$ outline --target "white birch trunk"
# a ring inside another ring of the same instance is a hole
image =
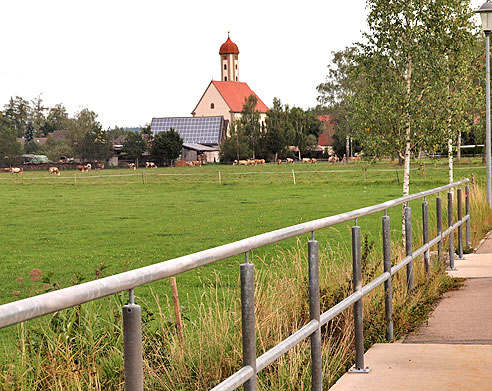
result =
[[[461,129],[458,133],[457,146],[457,156],[456,160],[458,163],[461,159]]]
[[[405,143],[404,166],[403,191],[403,196],[407,196],[409,193],[410,171],[411,144],[411,128],[410,115],[407,111],[407,122],[405,132]],[[410,102],[411,83],[412,69],[412,59],[410,55],[408,57],[407,80],[407,98]],[[402,235],[403,245],[405,245],[406,234],[405,233],[405,207],[408,205],[405,202],[402,207]]]
[[[448,141],[448,160],[449,180],[450,185],[453,181],[453,153],[452,140],[451,137]]]

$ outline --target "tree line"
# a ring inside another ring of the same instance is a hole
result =
[[[322,130],[322,124],[313,110],[304,110],[300,108],[282,104],[281,99],[273,98],[273,105],[267,113],[265,121],[261,121],[260,114],[256,109],[257,99],[255,95],[251,95],[245,100],[240,118],[232,122],[229,133],[220,146],[220,161],[227,162],[248,158],[255,158],[274,159],[295,156],[299,159],[303,156],[310,156],[315,153],[315,149],[318,145],[318,138]],[[297,152],[293,151],[290,146],[296,147]]]

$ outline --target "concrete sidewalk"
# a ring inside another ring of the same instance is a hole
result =
[[[439,303],[429,319],[416,333],[408,336],[402,341],[389,344],[376,344],[365,354],[365,365],[372,369],[368,374],[346,374],[330,389],[334,391],[363,390],[373,391],[392,390],[492,390],[492,254],[484,251],[492,251],[492,234],[489,233],[475,254],[466,255],[464,260],[455,259],[456,270],[448,272],[453,276],[467,278],[462,289],[448,292]]]

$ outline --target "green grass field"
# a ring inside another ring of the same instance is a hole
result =
[[[29,273],[36,267],[51,284],[62,287],[96,278],[96,274],[105,276],[159,262],[276,229],[382,202],[402,196],[402,169],[389,163],[381,163],[367,167],[363,163],[344,166],[320,163],[316,165],[269,165],[253,167],[210,165],[199,168],[163,168],[133,171],[121,169],[94,171],[87,174],[64,171],[60,177],[49,177],[47,172],[25,172],[23,178],[0,172],[0,217],[1,221],[0,262],[3,271],[0,289],[0,302],[4,303],[42,292],[44,283]],[[176,276],[185,321],[191,325],[193,320],[200,319],[203,310],[195,303],[214,292],[234,302],[238,292],[238,272],[242,257],[235,257]],[[284,266],[291,271],[302,257],[296,255],[296,246],[306,246],[310,236],[305,235],[254,251],[251,258],[260,276],[263,269],[268,277],[292,258],[292,264]],[[345,223],[316,232],[327,270],[339,270],[330,266],[334,261],[351,263],[349,250],[351,223]],[[448,183],[447,162],[439,161],[424,165],[414,164],[411,179],[411,194]],[[163,297],[170,294],[169,282],[165,280],[136,289],[137,302],[156,303],[151,294],[159,295],[162,306],[170,302]],[[484,180],[485,169],[477,162],[464,160],[455,167],[455,181],[473,175],[479,183]],[[10,360],[13,354],[12,343],[26,340],[16,335],[23,330],[22,326],[0,330],[2,356]],[[382,212],[358,220],[363,233],[377,240],[380,236]],[[401,227],[401,207],[396,207],[388,212],[392,219],[392,240],[399,243]],[[421,229],[419,200],[412,204],[415,243],[419,240]],[[435,215],[434,198],[430,197],[430,213]],[[376,258],[380,241],[376,240]],[[36,328],[36,320],[27,327]],[[443,209],[447,202],[443,194]],[[277,256],[282,251],[281,263]],[[109,364],[111,368],[122,366]]]
[[[306,164],[241,167],[210,165],[202,167],[160,168],[134,171],[123,169],[92,171],[88,175],[65,170],[60,177],[50,177],[47,172],[29,171],[21,178],[4,173],[0,174],[2,238],[0,245],[0,264],[3,270],[0,297],[1,304],[14,300],[13,291],[20,290],[19,298],[35,293],[27,286],[18,286],[17,277],[29,278],[29,272],[34,268],[40,269],[44,276],[64,287],[76,282],[95,278],[94,271],[101,262],[105,265],[104,275],[113,274],[166,260],[276,229],[378,203],[401,196],[402,168],[382,163],[368,167],[365,181],[363,175],[364,164],[338,165],[320,163],[315,166]],[[222,279],[237,283],[238,265],[243,259],[228,259],[178,276],[178,287],[182,296],[195,295],[203,280],[220,272]],[[447,168],[444,160],[436,163],[427,162],[425,178],[421,167],[412,170],[411,194],[447,183]],[[320,231],[317,235],[321,248],[336,248],[338,243],[348,241],[350,237],[350,223]],[[455,180],[467,177],[473,172],[480,181],[486,171],[476,162],[464,161],[456,167]],[[380,215],[359,220],[363,232],[379,235]],[[255,251],[252,260],[257,256],[267,260],[278,247],[285,248],[296,244],[292,239],[268,248]],[[398,236],[400,208],[394,208],[389,214],[394,217],[393,230]],[[153,285],[153,290],[168,292],[167,282]],[[137,288],[137,295],[148,296],[148,287]],[[292,169],[297,180],[294,186]],[[421,213],[417,204],[414,210]]]

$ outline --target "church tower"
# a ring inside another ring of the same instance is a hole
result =
[[[237,45],[233,42],[231,40],[228,32],[228,37],[225,43],[221,46],[219,51],[221,68],[221,81],[239,81],[238,58],[239,51]]]

